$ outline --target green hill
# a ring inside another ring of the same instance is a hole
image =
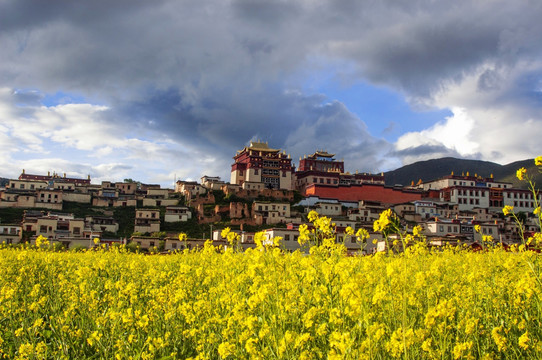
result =
[[[419,180],[426,181],[434,180],[453,173],[457,175],[465,174],[476,175],[487,177],[493,176],[496,180],[514,183],[514,187],[526,188],[528,184],[519,181],[516,177],[516,170],[524,166],[533,177],[537,184],[542,184],[542,174],[539,174],[534,163],[534,159],[529,159],[515,162],[505,165],[501,165],[493,162],[476,160],[470,160],[447,157],[448,158],[435,159],[413,163],[385,173],[385,177],[386,185],[398,185],[409,186],[413,180],[416,184]]]

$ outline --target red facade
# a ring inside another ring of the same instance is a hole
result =
[[[49,182],[50,181],[58,181],[70,183],[77,185],[87,185],[91,183],[90,176],[86,179],[71,178],[65,177],[61,177],[57,174],[49,175],[46,176],[42,175],[35,175],[27,174],[23,172],[18,179],[21,180],[26,180],[45,181]]]
[[[332,199],[336,199],[340,201],[375,201],[387,204],[397,204],[409,202],[422,199],[423,192],[410,190],[398,189],[378,184],[369,184],[342,186],[335,187],[315,184],[311,184],[305,188],[305,196],[317,196],[321,198]]]

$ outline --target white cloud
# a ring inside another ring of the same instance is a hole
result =
[[[17,177],[23,168],[28,172],[42,174],[50,172],[67,173],[73,176],[85,177],[90,173],[95,181],[110,180],[121,181],[126,177],[136,177],[143,174],[149,178],[168,170],[168,166],[176,162],[176,158],[187,154],[184,148],[168,139],[153,139],[151,134],[145,134],[149,139],[141,139],[134,137],[126,138],[127,130],[122,123],[118,124],[110,120],[107,107],[88,104],[70,104],[47,107],[36,104],[22,104],[17,102],[16,91],[0,88],[0,118],[5,119],[0,126],[0,176]],[[138,129],[132,129],[135,137]],[[133,167],[133,163],[138,163],[140,167]]]
[[[405,134],[399,138],[395,145],[397,151],[423,146],[441,146],[464,157],[476,158],[504,164],[522,159],[534,157],[542,152],[542,144],[539,140],[542,136],[542,99],[536,95],[538,82],[537,77],[542,78],[542,62],[530,61],[510,66],[487,63],[481,66],[474,72],[463,77],[461,81],[448,81],[434,97],[424,99],[427,105],[439,108],[450,108],[453,115],[425,130]],[[408,162],[425,159],[428,154],[417,156],[405,157],[403,161]]]
[[[453,115],[447,118],[442,122],[434,125],[428,129],[418,132],[410,132],[403,135],[398,139],[395,145],[397,151],[399,151],[424,145],[431,145],[433,146],[442,145],[451,150],[453,150],[463,156],[469,156],[475,154],[478,149],[478,143],[472,140],[472,131],[475,125],[475,121],[467,113],[465,109],[459,108],[451,108]]]

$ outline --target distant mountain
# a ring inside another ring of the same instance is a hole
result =
[[[509,182],[513,183],[515,187],[527,188],[525,182],[520,182],[516,177],[516,170],[524,166],[532,176],[533,175],[537,184],[542,184],[542,175],[539,174],[534,164],[534,159],[530,159],[519,161],[505,165],[501,165],[493,162],[485,161],[460,159],[447,157],[445,158],[422,161],[407,165],[395,170],[391,171],[385,173],[385,177],[386,185],[398,185],[409,186],[413,180],[415,184],[421,179],[423,182],[437,179],[452,173],[459,175],[468,173],[472,176],[476,175],[489,178],[492,174],[495,180]]]

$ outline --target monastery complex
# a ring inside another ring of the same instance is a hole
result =
[[[335,223],[338,241],[343,241],[350,251],[359,251],[361,246],[343,232],[347,227],[366,228],[377,241],[380,235],[372,232],[372,224],[383,210],[392,207],[406,229],[421,224],[428,239],[435,246],[462,241],[477,246],[482,235],[490,235],[498,241],[507,244],[519,241],[520,230],[514,222],[501,214],[503,206],[513,206],[516,212],[525,214],[525,232],[535,231],[536,225],[532,216],[537,200],[530,191],[514,188],[511,183],[499,182],[490,177],[451,174],[442,178],[407,186],[385,186],[384,174],[353,173],[345,172],[344,160],[336,160],[335,155],[322,150],[300,157],[297,170],[290,155],[280,149],[271,148],[266,142],[254,141],[233,155],[230,180],[226,182],[215,176],[203,176],[199,182],[177,180],[174,189],[165,189],[157,185],[128,182],[107,182],[92,184],[90,177],[80,179],[54,173],[45,175],[30,175],[23,170],[18,179],[11,179],[5,188],[0,188],[0,208],[24,208],[24,217],[20,223],[3,223],[0,216],[0,242],[11,244],[28,241],[32,243],[40,234],[68,248],[76,246],[91,247],[95,238],[107,244],[132,242],[144,250],[158,248],[162,251],[171,251],[199,245],[208,237],[219,243],[225,241],[220,237],[221,224],[226,223],[240,234],[243,247],[254,247],[254,233],[245,229],[257,227],[264,230],[269,238],[280,236],[286,249],[293,250],[300,248],[297,240],[299,224],[307,223],[306,214],[315,209],[319,214],[331,217]],[[208,235],[181,242],[172,230],[179,224],[190,222],[211,228]],[[113,216],[117,208],[131,209],[132,223],[129,233],[119,234],[119,220]],[[68,204],[80,204],[92,207],[93,212],[81,217],[65,211]],[[368,245],[364,252],[381,251],[382,240],[375,245]],[[481,233],[473,231],[474,225],[480,225]]]

